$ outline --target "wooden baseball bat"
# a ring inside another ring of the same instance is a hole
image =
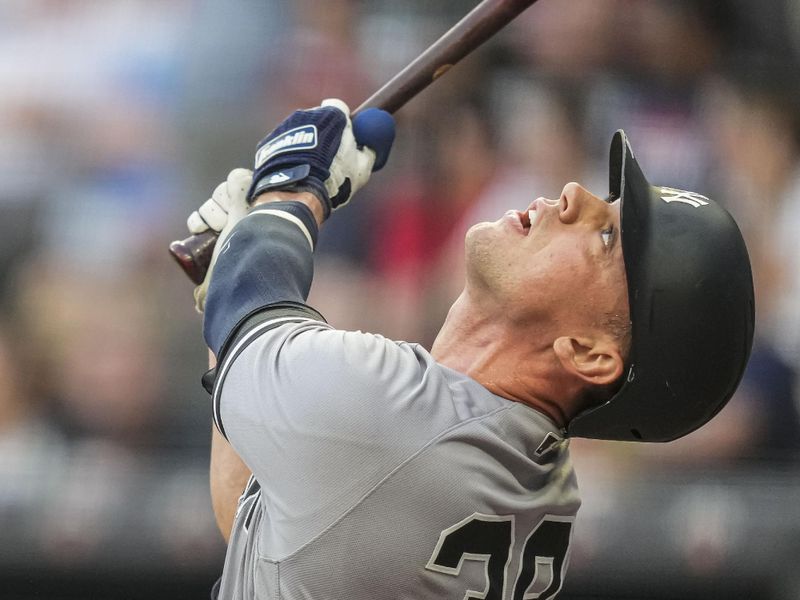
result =
[[[406,67],[365,101],[353,112],[353,116],[366,108],[376,107],[393,113],[511,21],[538,0],[484,0]],[[194,284],[200,284],[205,277],[213,252],[217,237],[216,233],[210,230],[170,244],[169,251]]]

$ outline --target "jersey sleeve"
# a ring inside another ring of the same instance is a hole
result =
[[[446,381],[435,369],[435,364],[428,353],[416,345],[388,340],[380,335],[338,330],[299,312],[269,311],[262,324],[251,329],[250,339],[243,338],[222,364],[213,396],[216,416],[221,432],[245,454],[250,455],[250,466],[255,468],[261,457],[296,444],[303,446],[304,454],[313,449],[329,455],[337,446],[347,453],[350,461],[362,452],[367,456],[376,448],[402,454],[461,418],[452,403],[448,403],[450,392]],[[249,433],[255,429],[259,432],[257,439],[249,439]],[[263,446],[275,443],[268,451]]]
[[[474,416],[485,414],[486,406],[466,406],[453,402],[447,380],[425,350],[415,345],[394,342],[377,335],[336,330],[323,323],[300,317],[271,325],[265,322],[261,333],[240,352],[231,354],[221,370],[214,396],[219,427],[262,485],[263,498],[277,535],[307,540],[334,520],[397,469],[408,463],[440,434]]]

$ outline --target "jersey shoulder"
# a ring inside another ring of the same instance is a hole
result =
[[[476,382],[437,363],[426,349],[417,344],[393,341],[378,334],[338,330],[320,321],[307,318],[282,317],[281,321],[265,322],[262,330],[253,335],[246,345],[233,353],[222,366],[214,397],[218,422],[223,425],[239,407],[251,416],[257,406],[280,405],[297,419],[311,419],[374,436],[382,436],[407,426],[411,439],[429,438],[462,421],[481,416],[510,405],[510,401],[494,396]]]

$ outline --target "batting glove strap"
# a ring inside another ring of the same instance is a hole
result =
[[[289,192],[296,193],[307,192],[314,195],[320,202],[324,211],[324,215],[326,219],[330,216],[331,208],[331,203],[324,185],[319,179],[308,175],[310,168],[307,164],[288,171],[293,171],[288,178],[281,177],[279,183],[275,181],[275,174],[253,183],[248,194],[251,202],[265,192]],[[283,175],[286,171],[278,171],[278,175]]]

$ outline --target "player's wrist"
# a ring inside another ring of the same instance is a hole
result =
[[[331,200],[322,178],[325,174],[319,173],[319,169],[315,169],[307,165],[296,165],[298,166],[274,170],[264,168],[255,171],[252,184],[248,193],[248,197],[254,203],[256,198],[267,192],[274,191],[299,192],[308,192],[316,196],[324,211],[326,219],[331,211]]]
[[[317,195],[312,191],[301,185],[287,189],[266,191],[257,196],[252,203],[253,208],[262,205],[271,203],[291,201],[300,202],[309,208],[318,226],[322,224],[326,218],[326,213],[325,206]]]

